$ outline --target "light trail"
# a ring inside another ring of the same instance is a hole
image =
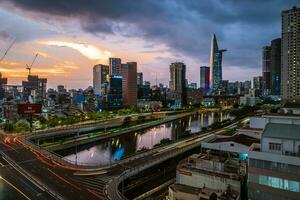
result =
[[[26,199],[31,200],[31,199],[20,190],[11,183],[5,179],[1,176],[0,175],[0,179],[1,179],[5,182],[12,187],[26,198]]]
[[[57,174],[48,168],[48,171],[52,174],[59,178],[61,180],[75,188],[79,190],[81,190],[81,188],[74,184],[70,182],[61,176]]]

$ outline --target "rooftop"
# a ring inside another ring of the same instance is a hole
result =
[[[300,125],[290,124],[269,123],[268,123],[265,128],[263,133],[263,137],[282,138],[297,140],[300,140]]]
[[[228,137],[219,138],[215,138],[208,142],[212,143],[229,142],[234,142],[245,145],[250,147],[253,143],[260,143],[260,140],[256,138],[251,137],[243,134],[235,134],[235,135]]]
[[[217,191],[206,187],[204,188],[198,188],[184,185],[175,183],[177,184],[175,184],[171,185],[170,188],[172,190],[175,192],[179,192],[191,194],[201,197],[200,199],[209,199],[210,196],[214,193],[216,194],[218,198],[217,198],[218,200],[223,199],[226,194],[223,192]],[[228,200],[232,200],[239,199],[239,192],[232,190],[228,196]]]

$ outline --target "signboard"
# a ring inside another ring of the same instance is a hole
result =
[[[32,114],[41,113],[42,109],[42,104],[18,104],[18,114]]]

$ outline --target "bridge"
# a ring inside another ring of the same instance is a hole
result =
[[[139,173],[144,170],[159,164],[169,159],[196,148],[200,147],[202,141],[211,134],[221,134],[225,131],[232,128],[236,127],[238,123],[242,122],[244,120],[240,120],[221,129],[214,131],[210,131],[204,134],[200,135],[196,135],[190,138],[181,140],[171,144],[150,150],[144,154],[138,156],[123,160],[108,169],[92,169],[88,171],[80,171],[74,174],[75,176],[79,176],[80,182],[82,184],[86,187],[93,191],[102,198],[113,200],[127,199],[119,190],[119,185],[126,179]]]

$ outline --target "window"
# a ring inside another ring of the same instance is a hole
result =
[[[277,143],[269,143],[269,150],[280,151],[281,151],[281,144]]]
[[[263,185],[269,186],[269,187],[281,189],[296,192],[300,192],[300,182],[286,179],[275,177],[262,175],[254,174],[250,174],[249,177],[249,181]]]

